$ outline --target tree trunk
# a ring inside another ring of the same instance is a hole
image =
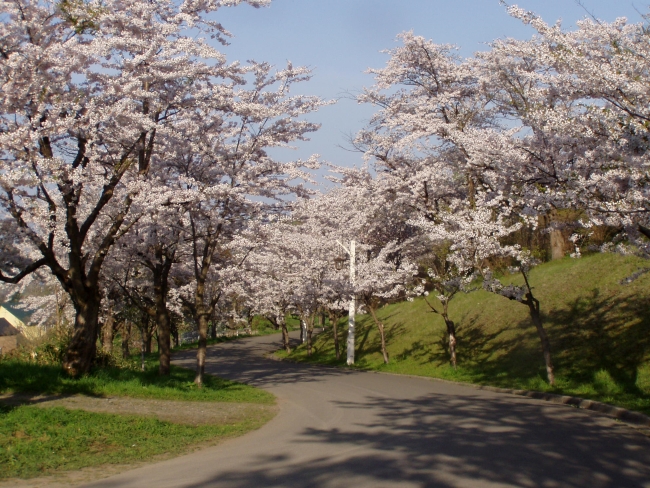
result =
[[[455,370],[457,366],[457,356],[456,352],[457,340],[455,326],[454,322],[450,320],[446,313],[443,316],[447,329],[449,343],[450,363]]]
[[[544,357],[548,381],[551,386],[555,386],[554,369],[552,362],[550,343],[546,332],[543,326],[541,318],[539,302],[536,298],[534,298],[531,292],[526,294],[526,299],[525,304],[528,305],[532,321],[536,328],[541,342],[543,355]]]
[[[179,347],[180,343],[178,326],[177,325],[175,321],[170,319],[170,329],[173,341],[174,341],[174,347]]]
[[[171,347],[171,330],[169,313],[166,306],[166,300],[162,293],[155,293],[156,307],[156,319],[158,342],[159,364],[159,375],[164,376],[168,376],[170,373]]]
[[[564,237],[560,229],[553,229],[550,231],[551,259],[554,260],[561,259],[566,255],[565,241]]]
[[[197,355],[197,365],[196,376],[194,381],[199,387],[203,387],[203,379],[205,372],[205,362],[207,351],[208,314],[204,313],[198,316],[198,328],[199,335]]]
[[[145,353],[147,354],[151,354],[152,350],[153,328],[150,323],[150,320],[147,316],[146,321],[146,334]]]
[[[389,359],[386,347],[385,332],[383,323],[379,320],[376,314],[374,309],[369,302],[365,302],[377,327],[380,334],[381,346],[381,350],[383,357],[384,363],[387,364],[389,363]]]
[[[211,339],[216,339],[217,337],[217,322],[216,318],[213,317],[212,324],[212,326],[210,330],[210,335]]]
[[[76,312],[74,330],[72,339],[67,349],[63,363],[63,368],[70,376],[75,377],[88,373],[92,366],[96,353],[96,346],[98,335],[100,302],[99,293],[90,292],[85,300],[78,299],[74,301]]]
[[[288,330],[286,324],[286,320],[284,316],[278,316],[275,321],[280,325],[282,332],[283,347],[288,354],[290,354],[291,350]]]
[[[156,249],[156,263],[149,262],[147,263],[153,275],[153,291],[155,322],[157,330],[159,362],[159,375],[166,376],[170,375],[171,346],[171,320],[169,312],[167,308],[168,282],[169,272],[173,263],[173,253],[170,255],[165,254],[162,248]]]
[[[104,326],[103,337],[103,349],[106,354],[112,354],[113,349],[113,345],[115,326],[115,322],[113,314],[113,309],[114,308],[110,307],[108,313]]]
[[[303,345],[306,341],[306,323],[303,321],[305,320],[300,319],[300,324],[301,330],[300,341]]]
[[[549,219],[551,256],[551,260],[555,260],[564,258],[567,252],[572,249],[572,248],[569,242],[566,238],[561,228],[556,228],[558,221],[558,213],[555,209],[550,211]]]
[[[148,324],[145,322],[140,329],[141,335],[141,371],[145,372],[145,364],[146,342],[146,332]]]
[[[305,321],[304,321],[306,329],[307,345],[307,349],[308,357],[312,355],[313,342],[312,341],[314,325],[316,315],[314,314],[309,318]]]
[[[131,323],[128,319],[123,322],[122,339],[122,355],[124,359],[128,359],[130,355],[129,344],[131,332]]]
[[[340,343],[338,333],[338,322],[340,318],[336,313],[330,311],[328,314],[331,326],[332,326],[335,351],[336,359],[340,361]]]
[[[457,365],[457,358],[456,351],[457,341],[455,325],[453,321],[449,319],[448,311],[449,299],[442,301],[443,306],[442,315],[446,325],[449,342],[450,361],[453,368],[456,369]]]
[[[159,375],[164,376],[168,376],[170,373],[171,349],[171,337],[169,325],[169,314],[159,311],[157,319],[158,323],[158,342],[159,364]]]
[[[190,220],[192,233],[193,255],[195,274],[195,283],[194,302],[192,308],[194,317],[199,329],[199,337],[197,353],[197,367],[195,381],[198,387],[202,387],[205,368],[205,363],[207,344],[207,335],[209,318],[213,315],[217,301],[212,303],[206,302],[206,284],[222,226],[221,224],[217,225],[215,232],[206,232],[210,237],[202,237],[203,232],[197,229],[194,214],[190,211]],[[199,251],[199,242],[203,239],[202,251]]]

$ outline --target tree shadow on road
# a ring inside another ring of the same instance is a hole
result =
[[[272,452],[254,459],[245,470],[223,470],[217,476],[182,486],[192,487],[217,486],[225,488],[258,486],[271,487],[309,486],[328,487],[359,486],[419,486],[452,487],[465,486],[644,487],[650,477],[650,440],[624,426],[611,425],[610,421],[565,407],[544,406],[506,396],[468,393],[458,395],[432,394],[409,400],[371,397],[360,403],[337,403],[340,408],[356,411],[368,419],[347,428],[305,429],[294,442],[304,445],[298,452],[321,452],[314,456]],[[108,480],[100,486],[114,486]]]

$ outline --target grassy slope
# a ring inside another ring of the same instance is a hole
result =
[[[359,315],[357,333],[357,367],[397,373],[421,375],[489,385],[558,392],[586,397],[650,413],[650,272],[628,285],[621,285],[620,281],[648,263],[637,258],[608,254],[596,254],[573,260],[569,258],[542,265],[532,271],[531,282],[538,297],[551,342],[557,374],[557,387],[553,389],[547,384],[538,336],[529,318],[526,306],[480,290],[455,297],[450,305],[450,315],[457,324],[459,339],[459,368],[455,371],[448,366],[444,323],[440,317],[430,312],[422,299],[390,305],[381,309],[379,315],[386,325],[390,365],[383,364],[379,347],[379,337],[369,316]],[[302,348],[292,354],[292,359],[332,364],[344,364],[334,358],[331,331],[327,331],[316,340],[314,355],[309,359]]]

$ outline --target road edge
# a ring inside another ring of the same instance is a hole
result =
[[[448,383],[483,390],[525,397],[573,407],[598,413],[622,422],[641,427],[650,427],[650,417],[640,412],[635,411],[596,401],[573,396],[548,393],[530,390],[511,389],[456,381],[426,376],[369,370],[311,363],[305,363],[287,358],[280,358],[273,352],[266,355],[267,358],[279,361],[284,361],[323,368],[332,369],[364,372],[378,374],[417,378]]]

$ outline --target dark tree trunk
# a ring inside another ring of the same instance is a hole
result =
[[[528,305],[532,321],[536,328],[539,336],[546,368],[547,376],[550,385],[555,385],[554,368],[552,362],[550,342],[542,322],[540,311],[539,301],[529,292],[526,296],[525,304]]]
[[[171,338],[169,322],[169,314],[167,313],[166,306],[160,307],[162,308],[157,307],[158,342],[159,364],[159,375],[166,376],[170,374],[171,348]]]
[[[155,318],[157,330],[158,342],[159,364],[159,374],[167,377],[170,373],[171,349],[171,321],[169,312],[167,308],[168,282],[168,278],[174,259],[174,251],[169,254],[165,253],[163,248],[156,249],[156,263],[147,263],[153,274],[153,288],[155,311]]]
[[[145,346],[145,350],[146,354],[151,354],[152,350],[152,342],[154,329],[153,329],[150,318],[146,316],[145,320],[146,328]]]
[[[443,316],[447,329],[448,340],[449,344],[450,362],[453,368],[456,369],[457,365],[457,352],[456,354],[457,340],[455,326],[454,322],[450,320],[446,314]]]
[[[203,379],[205,372],[205,363],[207,351],[207,345],[208,319],[209,315],[205,313],[199,315],[197,319],[199,336],[197,355],[197,368],[195,382],[201,388],[203,384]]]
[[[455,325],[453,321],[449,319],[448,310],[448,306],[449,300],[443,302],[443,310],[442,315],[446,325],[449,344],[450,361],[453,368],[456,369],[457,367],[457,356],[456,352],[457,344],[457,339]]]
[[[99,293],[90,292],[85,300],[75,299],[76,315],[73,336],[66,352],[63,364],[63,368],[70,376],[75,377],[88,373],[92,366],[96,353],[96,346],[98,335],[100,302]]]
[[[207,351],[207,337],[209,324],[209,320],[213,310],[206,306],[205,301],[205,276],[207,276],[207,268],[204,275],[201,275],[197,281],[195,293],[195,312],[194,317],[197,324],[199,337],[198,341],[196,374],[194,382],[201,388],[203,385],[203,379],[205,372],[205,363]]]
[[[312,344],[313,331],[315,319],[315,313],[305,321],[306,336],[307,348],[307,352],[308,356],[312,356],[313,342]]]
[[[212,326],[210,329],[210,335],[211,339],[216,339],[217,337],[217,321],[215,317],[213,317],[212,322]]]
[[[381,346],[381,351],[383,356],[383,360],[385,364],[389,364],[389,358],[386,347],[385,332],[384,324],[379,320],[372,305],[367,301],[366,304],[377,327],[380,334]]]
[[[145,322],[140,329],[141,335],[141,370],[145,372],[145,365],[146,343],[146,333],[148,324]]]
[[[210,301],[206,299],[206,284],[214,255],[217,247],[222,226],[218,225],[213,230],[198,231],[194,215],[190,211],[190,221],[191,225],[194,268],[196,285],[194,296],[194,302],[190,306],[199,329],[199,337],[197,353],[197,367],[194,383],[202,388],[205,371],[205,365],[209,319],[213,315],[219,294]],[[201,241],[203,245],[199,248]]]
[[[329,311],[328,314],[329,320],[332,327],[334,344],[335,350],[336,359],[340,361],[340,342],[338,332],[338,322],[341,316],[332,311]]]
[[[286,321],[282,320],[281,324],[283,341],[283,346],[286,352],[289,354],[291,353],[291,349],[290,345],[288,329],[287,328]]]
[[[99,292],[100,273],[105,259],[119,235],[133,200],[133,195],[128,195],[120,205],[119,209],[112,217],[109,225],[98,224],[97,220],[104,212],[105,208],[113,199],[115,192],[124,175],[132,166],[135,144],[126,144],[127,149],[120,154],[116,153],[112,155],[117,163],[108,174],[99,197],[81,220],[77,213],[80,201],[84,199],[85,185],[76,185],[70,175],[81,168],[89,160],[86,153],[87,141],[83,135],[77,135],[77,154],[71,159],[70,172],[64,171],[56,183],[61,200],[57,204],[47,193],[55,188],[47,189],[41,185],[39,191],[43,192],[53,220],[58,210],[65,211],[65,216],[61,215],[68,241],[67,270],[59,261],[54,247],[59,240],[52,230],[47,239],[40,240],[23,218],[23,212],[12,197],[9,201],[8,212],[15,220],[19,227],[31,234],[43,258],[32,263],[15,276],[6,278],[0,271],[0,282],[17,283],[25,276],[44,266],[48,267],[69,295],[75,307],[76,314],[73,335],[63,361],[63,369],[73,377],[89,372],[95,359],[99,327],[98,318],[101,299]],[[154,146],[155,130],[150,133],[147,149],[140,159],[138,171],[141,176],[146,175]],[[46,136],[39,141],[39,150],[43,158],[50,159],[54,156],[50,141]],[[100,245],[92,251],[86,245],[89,234]],[[140,137],[146,137],[148,132],[143,132]]]
[[[291,350],[288,330],[286,324],[286,317],[282,315],[278,315],[277,317],[272,317],[270,320],[274,325],[276,329],[281,329],[282,335],[282,346],[285,351],[289,354],[291,353]]]
[[[169,376],[169,371],[171,359],[171,327],[169,317],[169,312],[167,309],[167,300],[161,296],[156,296],[156,324],[158,328],[158,353],[159,357],[158,374],[162,376]]]
[[[522,300],[522,303],[528,306],[531,318],[536,328],[539,335],[546,368],[548,383],[553,386],[555,384],[554,369],[552,362],[550,342],[542,323],[539,300],[534,297],[529,281],[527,273],[522,269],[521,272],[524,279],[527,291],[525,300]]]
[[[130,355],[129,344],[131,332],[131,323],[128,319],[123,322],[122,335],[122,355],[124,359],[128,359]]]
[[[174,344],[174,347],[178,348],[180,346],[180,342],[179,331],[177,325],[172,320],[171,325],[171,332]]]
[[[106,354],[112,354],[113,348],[113,344],[115,328],[115,320],[113,314],[113,306],[109,307],[109,308],[105,323],[104,322],[103,339],[103,349]]]

